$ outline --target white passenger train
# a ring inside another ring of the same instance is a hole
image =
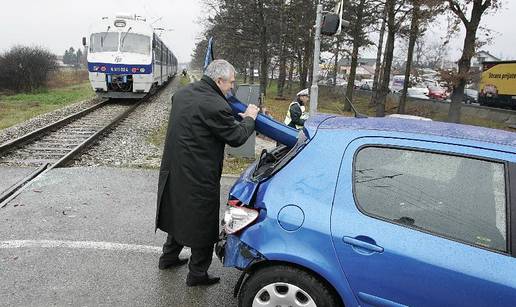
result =
[[[153,86],[160,86],[177,73],[177,59],[167,46],[161,41],[151,25],[141,16],[117,14],[115,18],[105,17],[90,27],[89,45],[87,59],[88,63],[89,77],[93,90],[97,92],[99,96],[111,98],[142,98],[150,91]],[[87,45],[85,37],[82,44]]]

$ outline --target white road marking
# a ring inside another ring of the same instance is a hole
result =
[[[58,248],[81,249],[107,250],[110,251],[122,251],[160,254],[162,254],[162,247],[141,245],[106,242],[82,241],[43,240],[9,240],[7,241],[0,241],[0,249],[34,248]],[[189,248],[185,246],[180,255],[181,258],[185,258],[189,257],[191,253]],[[214,259],[216,256],[214,253],[213,255]]]
[[[8,241],[0,241],[0,249],[30,248],[60,248],[83,249],[96,249],[101,250],[124,251],[131,251],[149,253],[161,253],[161,247],[140,245],[105,242],[81,241],[72,241],[50,240],[12,240]]]

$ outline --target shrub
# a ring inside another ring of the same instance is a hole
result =
[[[22,92],[33,91],[45,85],[51,72],[57,70],[56,56],[46,49],[38,47],[15,46],[0,56],[0,89],[11,90],[17,92]]]

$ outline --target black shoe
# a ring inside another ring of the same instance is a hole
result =
[[[214,277],[210,276],[207,274],[203,276],[196,276],[189,273],[187,276],[186,282],[187,286],[191,287],[195,286],[204,285],[212,285],[218,283],[219,283],[220,279],[219,277]]]
[[[188,262],[188,259],[178,259],[180,258],[174,259],[172,260],[161,257],[160,257],[158,266],[160,270],[162,270],[174,267],[178,267],[184,265]]]

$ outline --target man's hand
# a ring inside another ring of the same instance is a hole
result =
[[[243,113],[242,113],[237,114],[243,118],[248,117],[249,117],[253,118],[255,121],[259,111],[259,109],[256,105],[250,104],[249,104],[245,112]]]

